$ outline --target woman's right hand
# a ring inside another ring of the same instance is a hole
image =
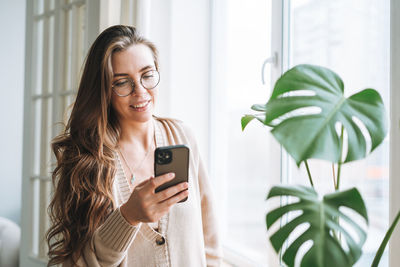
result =
[[[136,186],[127,202],[120,207],[121,215],[132,225],[136,225],[142,222],[156,222],[164,215],[169,212],[169,209],[176,203],[188,196],[188,182],[183,182],[156,193],[155,190],[161,185],[171,180],[175,177],[174,173],[168,173],[163,175],[155,177],[151,177]]]

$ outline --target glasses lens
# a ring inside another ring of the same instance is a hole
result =
[[[113,88],[116,93],[120,96],[125,96],[129,95],[132,91],[132,83],[130,80],[130,79],[125,78],[117,80],[113,85]]]
[[[152,89],[156,87],[158,85],[160,78],[158,71],[154,70],[152,70],[147,72],[146,72],[142,75],[141,80],[141,82],[144,88],[148,89]]]

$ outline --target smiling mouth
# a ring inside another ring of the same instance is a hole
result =
[[[151,100],[146,101],[138,104],[132,105],[129,106],[137,110],[144,109],[149,105],[150,101]]]

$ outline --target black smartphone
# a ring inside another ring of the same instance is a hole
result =
[[[188,182],[189,164],[189,148],[184,145],[175,145],[171,146],[167,146],[161,147],[156,148],[154,158],[154,172],[155,176],[159,176],[171,172],[175,173],[174,179],[170,181],[159,186],[155,191],[158,192],[182,182]],[[187,200],[187,196],[186,198],[178,202],[183,202]]]

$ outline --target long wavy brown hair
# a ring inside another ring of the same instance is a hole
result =
[[[153,54],[155,66],[158,70],[158,59],[156,46],[139,35],[134,27],[119,25],[110,27],[101,33],[91,47],[87,56],[80,82],[78,92],[71,114],[64,131],[52,141],[52,148],[57,161],[52,177],[54,192],[48,211],[51,222],[51,226],[46,236],[49,248],[49,261],[48,266],[70,261],[75,265],[82,253],[83,248],[92,237],[94,232],[105,220],[114,209],[114,203],[112,195],[112,186],[115,173],[114,154],[120,134],[120,129],[116,115],[111,105],[112,90],[111,85],[113,74],[111,60],[113,53],[124,50],[135,44],[145,44],[150,48]]]

